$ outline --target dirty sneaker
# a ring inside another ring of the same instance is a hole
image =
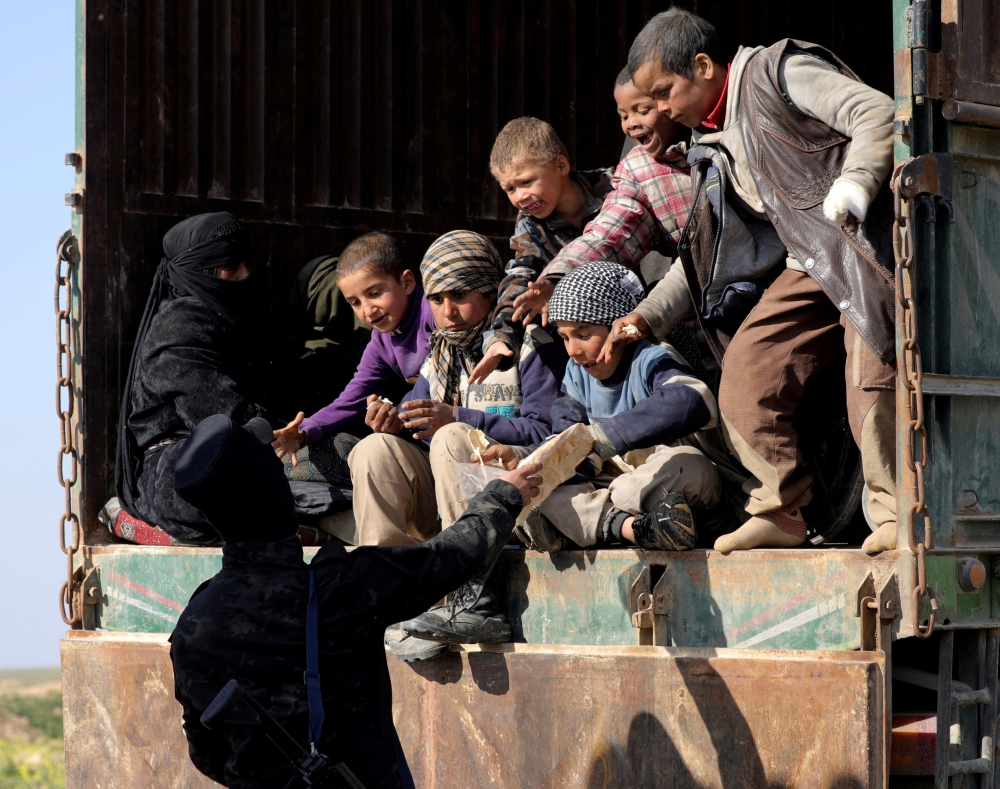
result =
[[[511,630],[495,598],[480,583],[470,582],[455,592],[447,603],[435,607],[415,618],[401,623],[402,630],[411,636],[444,644],[453,643],[502,643],[511,641]]]
[[[553,553],[566,549],[570,544],[570,540],[557,530],[553,524],[541,513],[537,509],[533,509],[524,523],[515,526],[514,533],[526,548],[540,552]]]
[[[650,512],[637,515],[632,525],[637,547],[649,550],[681,551],[693,548],[697,541],[697,535],[690,506],[682,493],[667,493],[656,503]]]
[[[440,656],[448,651],[448,644],[435,642],[411,636],[403,631],[400,623],[385,629],[384,642],[396,658],[404,662],[412,662],[430,659]]]

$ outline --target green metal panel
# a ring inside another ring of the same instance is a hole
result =
[[[858,589],[869,573],[880,583],[895,572],[902,591],[910,587],[912,560],[906,553],[889,553],[873,558],[856,551],[823,549],[817,550],[759,550],[723,556],[712,551],[694,551],[676,554],[639,552],[630,550],[569,552],[551,555],[519,550],[505,550],[498,567],[506,593],[506,606],[516,641],[539,644],[588,645],[632,645],[638,643],[638,631],[632,626],[628,591],[643,569],[649,567],[669,596],[667,619],[670,645],[686,647],[729,647],[787,649],[853,649],[859,644],[859,622],[855,615]],[[89,587],[95,586],[100,604],[89,608],[86,627],[132,632],[169,633],[195,588],[220,569],[219,550],[114,546],[88,550]],[[943,614],[953,622],[981,622],[990,615],[991,589],[967,595],[956,589],[955,557],[940,557],[928,565]],[[307,560],[316,550],[307,549]]]

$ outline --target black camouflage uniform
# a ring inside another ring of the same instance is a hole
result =
[[[259,436],[219,415],[200,424],[178,461],[178,492],[205,512],[226,541],[221,572],[197,589],[171,636],[177,700],[181,702],[192,762],[207,776],[230,787],[304,787],[292,767],[260,730],[239,725],[239,706],[227,720],[224,734],[201,727],[200,716],[228,680],[236,677],[304,746],[307,742],[308,704],[303,678],[306,665],[306,607],[310,580],[294,528],[295,519],[280,462],[267,444],[271,430],[259,419],[249,425]],[[320,671],[326,718],[320,748],[334,763],[345,762],[367,789],[402,787],[397,735],[392,720],[392,695],[383,640],[385,627],[421,613],[446,594],[491,568],[508,538],[522,505],[519,491],[507,482],[494,481],[475,499],[455,526],[419,546],[363,547],[348,553],[338,544],[326,544],[313,560],[319,597]],[[214,453],[220,457],[205,474],[203,458]],[[220,454],[220,431],[229,433]]]

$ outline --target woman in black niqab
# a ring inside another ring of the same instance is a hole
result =
[[[192,216],[170,229],[163,238],[164,257],[159,264],[138,332],[123,393],[116,460],[115,489],[121,506],[130,514],[169,533],[175,541],[200,544],[217,538],[203,514],[174,493],[174,464],[184,439],[206,416],[223,413],[241,424],[263,412],[250,395],[251,336],[248,327],[260,313],[255,284],[250,277],[236,278],[246,271],[250,242],[244,227],[228,212]]]

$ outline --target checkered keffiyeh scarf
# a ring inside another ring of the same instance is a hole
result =
[[[477,233],[469,231],[453,231],[440,236],[428,249],[420,265],[425,295],[429,297],[444,292],[478,292],[484,294],[491,302],[495,302],[499,285],[504,275],[504,266],[499,254],[487,238]],[[492,320],[489,313],[477,326],[463,331],[453,332],[436,329],[428,339],[428,355],[426,367],[431,399],[451,405],[461,405],[460,383],[462,370],[470,373],[482,356],[482,336]]]
[[[632,312],[644,296],[642,284],[633,272],[618,264],[610,262],[596,262],[580,266],[561,279],[555,288],[549,304],[549,320],[610,325],[616,320]]]

